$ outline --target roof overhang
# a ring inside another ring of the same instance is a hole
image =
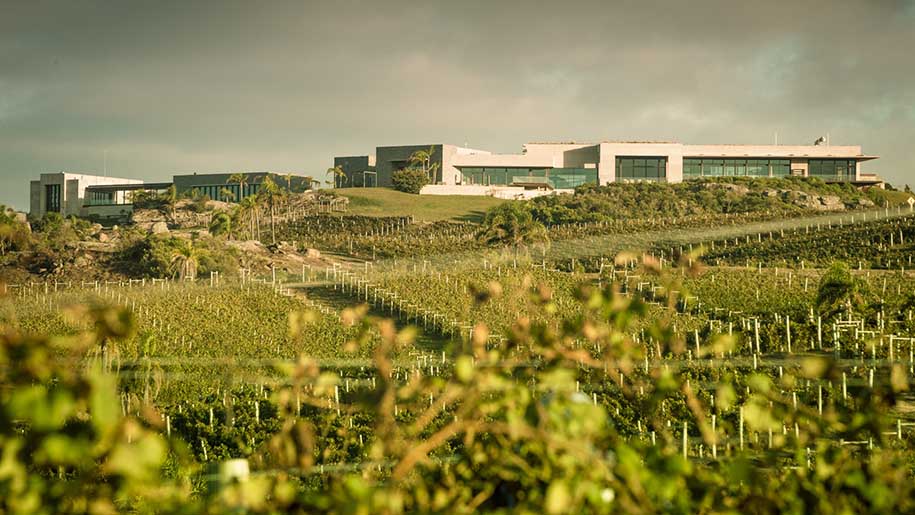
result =
[[[166,183],[150,183],[128,184],[104,185],[95,185],[87,186],[85,190],[89,191],[105,192],[124,191],[149,190],[157,190],[166,189],[172,186],[172,183],[168,182]]]

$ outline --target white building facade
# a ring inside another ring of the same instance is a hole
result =
[[[389,186],[391,173],[410,165],[410,154],[419,150],[429,153],[435,166],[434,186],[423,192],[460,193],[461,189],[437,187],[454,186],[525,187],[564,190],[588,183],[604,185],[615,182],[652,181],[675,183],[702,177],[817,177],[828,182],[847,182],[862,186],[883,184],[879,177],[862,173],[861,163],[878,157],[864,154],[860,146],[810,145],[692,145],[673,142],[604,142],[596,143],[549,142],[525,144],[520,154],[496,154],[486,151],[443,144],[378,147],[375,156],[363,156],[364,162],[359,169],[347,170],[345,158],[338,158],[335,163],[343,166],[345,173],[359,173],[369,169],[377,178],[375,185]],[[354,180],[348,184],[369,186]]]
[[[80,216],[84,214],[84,207],[95,202],[100,203],[103,199],[88,198],[86,189],[91,186],[143,184],[142,180],[62,172],[57,173],[42,173],[39,179],[30,181],[30,208],[29,215],[33,218],[39,218],[50,212],[59,213],[63,216]],[[125,192],[110,193],[116,195],[125,195]],[[125,203],[126,199],[120,199],[121,203]]]

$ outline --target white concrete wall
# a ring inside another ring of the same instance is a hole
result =
[[[142,184],[143,180],[61,172],[56,173],[41,173],[39,180],[30,182],[30,217],[39,218],[45,214],[46,198],[45,186],[54,184],[61,185],[61,214],[65,216],[79,215],[83,206],[86,186],[97,185]],[[38,191],[37,206],[32,202],[35,198],[34,189],[37,185]]]
[[[678,143],[600,143],[600,162],[598,170],[598,178],[600,186],[616,181],[615,159],[620,156],[667,157],[667,169],[666,174],[667,182],[681,182],[683,175],[682,165],[683,153],[683,145]]]
[[[442,161],[441,165],[442,169],[441,176],[443,185],[455,185],[460,183],[461,179],[461,173],[457,166],[461,166],[461,163],[468,159],[472,160],[492,155],[489,151],[474,149],[445,144],[442,147]],[[469,167],[474,165],[465,165]]]

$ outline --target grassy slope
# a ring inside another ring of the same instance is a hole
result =
[[[348,212],[351,214],[373,216],[415,216],[417,220],[429,221],[446,220],[479,221],[488,209],[505,201],[485,196],[440,196],[408,194],[385,188],[341,188],[334,191],[350,199]]]
[[[888,201],[890,206],[894,206],[899,205],[908,206],[907,201],[909,197],[915,197],[915,194],[909,193],[902,191],[893,191],[874,189],[874,194],[881,200],[877,204],[883,206],[885,201]]]

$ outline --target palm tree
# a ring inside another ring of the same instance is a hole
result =
[[[173,251],[171,261],[171,268],[173,276],[177,274],[181,280],[187,279],[194,280],[196,276],[197,269],[199,262],[199,253],[192,243],[182,240]]]
[[[437,163],[432,163],[434,148],[431,147],[427,150],[419,150],[415,151],[410,155],[409,160],[410,165],[415,167],[418,166],[429,178],[430,184],[435,184],[436,180],[436,172],[441,164]]]
[[[171,184],[167,189],[162,200],[166,203],[164,204],[169,207],[172,216],[174,219],[178,197],[176,188],[174,184]]]
[[[240,221],[245,221],[248,223],[249,233],[249,239],[255,239],[255,213],[257,209],[256,199],[250,196],[244,198],[239,202],[237,210],[237,215]]]
[[[236,195],[231,189],[227,188],[221,188],[219,195],[220,195],[221,199],[225,199],[225,201],[230,202],[234,202],[236,199]]]
[[[489,244],[507,244],[517,247],[523,247],[527,244],[548,241],[548,234],[546,228],[539,222],[533,218],[531,211],[524,206],[522,202],[506,202],[488,211],[483,221],[479,237]]]
[[[210,234],[214,236],[227,235],[231,235],[231,217],[226,212],[220,211],[214,215],[210,224],[209,229]]]
[[[328,184],[333,184],[334,187],[338,187],[338,183],[341,184],[345,184],[348,178],[341,165],[337,165],[327,169],[326,174],[332,176],[334,182],[328,181],[324,181]]]
[[[242,173],[233,173],[227,181],[227,184],[238,184],[238,199],[246,198],[245,191],[245,187],[249,185],[250,180],[249,179],[248,174]]]
[[[276,204],[281,201],[285,193],[273,180],[270,176],[266,176],[263,180],[258,194],[269,207],[271,230],[271,239],[273,244],[276,244],[275,222],[276,210]]]

